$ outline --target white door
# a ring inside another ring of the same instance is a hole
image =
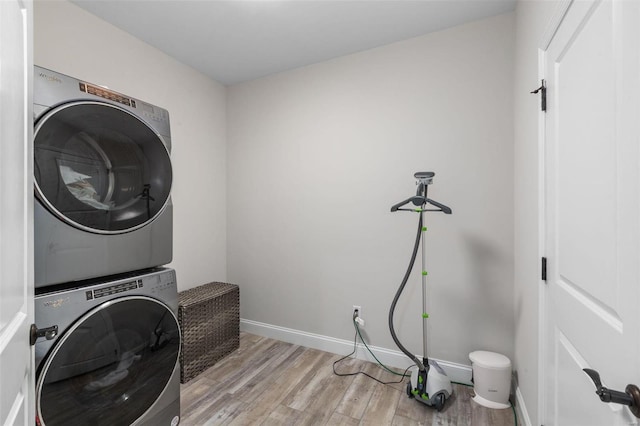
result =
[[[595,393],[595,386],[581,369],[590,368],[599,372],[605,387],[623,391],[628,383],[640,384],[640,207],[639,103],[640,99],[640,6],[638,1],[580,1],[565,3],[566,11],[553,35],[543,55],[548,97],[545,130],[545,253],[548,259],[547,283],[545,287],[543,425],[573,425],[571,426],[636,424],[637,420],[625,406],[602,403]]]
[[[32,72],[32,5],[30,1],[10,0],[0,0],[0,425],[33,425],[35,421],[33,392],[34,384],[32,373],[33,356],[29,344],[29,328],[33,320],[33,282],[32,239],[33,195],[31,90]]]

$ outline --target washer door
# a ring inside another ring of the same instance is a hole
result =
[[[85,101],[65,104],[51,110],[36,123],[34,138],[35,173],[36,193],[40,201],[56,216],[71,225],[86,231],[104,234],[114,234],[126,232],[139,228],[150,222],[161,213],[169,199],[172,180],[172,172],[169,154],[161,136],[154,132],[148,125],[126,110],[117,106],[105,103]]]
[[[147,411],[164,391],[177,365],[180,346],[180,334],[178,322],[172,311],[164,304],[154,299],[142,296],[131,296],[108,301],[90,311],[65,332],[47,357],[37,377],[36,394],[37,413],[42,425],[53,426],[58,425],[131,424]]]

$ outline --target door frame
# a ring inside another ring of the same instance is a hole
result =
[[[541,264],[541,259],[546,256],[546,164],[545,160],[546,154],[546,112],[539,110],[538,115],[538,257],[537,261]],[[546,303],[547,285],[540,274],[538,279],[538,402],[537,413],[538,423],[544,424],[546,413],[545,393],[546,379],[546,365],[545,360],[547,347],[546,342]],[[554,37],[566,14],[574,0],[560,0],[548,23],[546,28],[538,44],[538,81],[546,80],[546,57],[546,53]]]

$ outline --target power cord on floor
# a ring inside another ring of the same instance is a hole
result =
[[[405,377],[410,377],[407,373],[410,368],[415,367],[415,365],[411,365],[405,369],[404,373],[399,373],[392,370],[383,364],[374,354],[366,343],[360,332],[359,326],[356,320],[359,317],[354,312],[353,319],[353,323],[355,331],[354,342],[354,346],[352,352],[339,359],[333,363],[333,373],[338,376],[344,377],[345,376],[354,376],[360,374],[364,375],[384,385],[401,383]],[[392,374],[402,376],[398,381],[393,381],[385,382],[378,379],[361,370],[349,373],[338,373],[336,370],[336,365],[355,354],[357,347],[357,342],[358,336],[367,350],[381,367]],[[510,401],[510,405],[514,416],[514,426],[518,426],[518,420],[516,411],[514,406]],[[469,387],[473,386],[466,383],[452,381],[451,383]]]
[[[360,374],[364,375],[384,385],[402,383],[403,379],[410,376],[407,373],[409,369],[416,365],[412,365],[405,369],[404,373],[399,373],[392,370],[383,364],[374,354],[366,343],[360,332],[359,326],[356,320],[358,314],[354,314],[353,319],[353,324],[355,329],[354,344],[353,351],[333,363],[333,371],[335,375],[343,377],[346,376],[352,376]],[[358,336],[367,350],[373,357],[376,360],[377,364],[387,371],[395,375],[402,376],[398,381],[391,381],[385,382],[378,379],[361,370],[349,373],[338,373],[336,370],[336,365],[355,354],[357,347],[357,342]]]

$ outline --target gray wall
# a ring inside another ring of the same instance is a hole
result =
[[[468,352],[478,349],[494,350],[513,357],[513,98],[514,16],[507,14],[242,84],[228,88],[227,121],[228,139],[227,156],[228,278],[241,286],[241,316],[246,319],[342,339],[353,339],[350,313],[353,304],[362,305],[371,344],[396,350],[387,327],[387,310],[408,263],[414,239],[417,214],[388,212],[391,205],[415,193],[413,172],[427,170],[437,172],[429,196],[453,207],[454,215],[432,214],[428,215],[428,260],[431,327],[430,356],[469,365]],[[421,353],[420,274],[415,272],[399,308],[396,322],[400,337],[414,353]]]
[[[34,62],[38,65],[95,83],[166,108],[170,114],[172,138],[172,161],[174,169],[173,201],[174,205],[174,261],[170,264],[177,270],[179,290],[190,288],[210,281],[226,279],[226,118],[225,113],[226,87],[216,82],[67,1],[36,1],[34,7]]]
[[[519,387],[533,425],[539,424],[538,400],[539,358],[538,331],[540,318],[538,293],[540,288],[539,216],[540,210],[539,198],[540,190],[538,127],[538,120],[540,108],[540,97],[528,93],[541,85],[538,76],[538,50],[544,32],[558,2],[554,1],[518,1],[516,13],[516,44],[514,88],[514,190],[514,254],[515,352],[514,366],[518,374]]]

